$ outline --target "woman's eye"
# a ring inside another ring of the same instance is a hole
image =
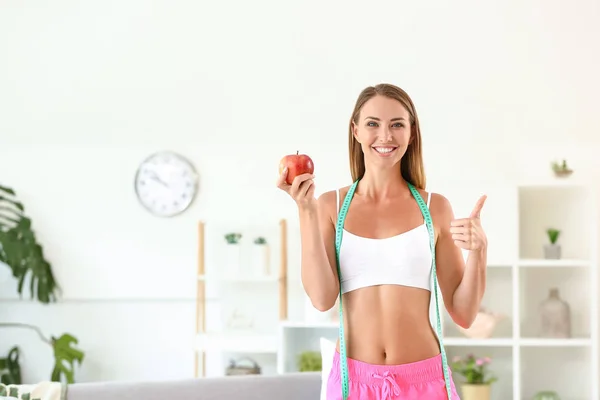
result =
[[[404,126],[402,123],[399,123],[392,125],[397,128],[400,128]]]
[[[371,121],[366,124],[369,126],[375,126],[377,125],[376,122],[372,121]]]

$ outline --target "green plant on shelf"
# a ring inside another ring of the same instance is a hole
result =
[[[555,161],[551,163],[552,169],[557,176],[565,176],[569,175],[574,171],[567,166],[567,161],[563,159],[561,162],[559,162]]]
[[[242,237],[242,235],[243,234],[239,233],[231,232],[233,233],[229,233],[224,236],[227,243],[230,244],[238,244]]]
[[[488,385],[497,381],[497,377],[493,376],[488,370],[490,364],[492,360],[488,357],[477,357],[472,354],[470,354],[463,358],[459,356],[454,357],[451,364],[451,368],[453,372],[463,375],[467,384]]]
[[[298,357],[298,368],[300,372],[322,371],[322,363],[321,354],[316,351],[305,351],[300,353]]]
[[[268,243],[264,237],[258,237],[254,239],[254,244],[261,245]]]
[[[560,230],[554,228],[550,228],[546,230],[548,237],[551,244],[556,244],[560,234]]]
[[[31,219],[26,216],[24,206],[16,197],[15,190],[0,185],[0,263],[11,269],[12,275],[17,280],[17,292],[22,299],[25,285],[29,288],[31,300],[35,299],[44,305],[57,301],[60,290],[59,286],[55,279],[50,262],[45,257],[43,248],[39,242],[33,229]],[[55,361],[50,377],[51,381],[75,383],[74,372],[75,363],[82,364],[84,353],[76,348],[77,340],[73,335],[66,333],[58,337],[43,335],[41,329],[35,325],[12,322],[0,322],[0,328],[23,328],[35,331],[41,340],[52,348]],[[13,346],[5,357],[0,359],[0,381],[4,384],[22,384],[21,368],[19,358],[21,352],[19,346]],[[24,284],[29,278],[29,285]]]

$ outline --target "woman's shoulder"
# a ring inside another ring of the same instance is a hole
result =
[[[334,216],[336,215],[339,206],[348,192],[351,186],[347,186],[323,192],[318,198],[317,200],[320,208],[326,210],[330,214]]]
[[[323,193],[319,196],[319,200],[322,201],[327,202],[331,202],[335,203],[336,198],[343,198],[348,192],[351,186],[345,186],[343,187],[327,191]]]
[[[452,215],[452,207],[450,202],[448,198],[444,195],[440,193],[436,192],[428,192],[424,190],[420,190],[421,194],[427,203],[427,199],[429,198],[429,209],[433,217],[441,217],[445,219]]]

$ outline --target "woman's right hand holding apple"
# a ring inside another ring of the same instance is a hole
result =
[[[290,185],[286,181],[288,170],[287,166],[282,171],[277,182],[277,187],[286,192],[292,197],[297,204],[300,210],[313,211],[317,209],[317,202],[315,195],[314,174],[307,173],[295,176]]]

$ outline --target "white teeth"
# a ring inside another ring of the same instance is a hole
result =
[[[374,148],[377,152],[382,153],[388,153],[394,150],[396,148],[392,147],[376,147]]]

